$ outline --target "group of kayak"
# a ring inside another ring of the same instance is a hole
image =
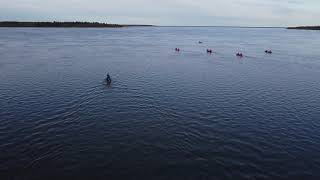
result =
[[[107,74],[107,76],[105,80],[105,82],[108,84],[106,85],[111,85],[112,81],[112,80],[109,74]],[[244,54],[240,52],[239,52],[235,54],[237,55],[236,56],[241,58],[244,57]],[[209,54],[211,54],[215,52],[211,49],[207,49],[206,52]],[[268,54],[272,54],[272,50],[265,50],[265,53]],[[180,52],[181,51],[180,48],[175,48],[176,53],[177,52]],[[199,41],[199,44],[201,44],[204,42]]]
[[[237,55],[235,56],[240,57],[244,57],[244,54],[240,52],[239,52],[235,54]],[[206,52],[209,54],[211,54],[215,52],[211,49],[207,49]],[[268,54],[272,54],[272,50],[265,50],[265,53]],[[180,52],[181,51],[180,48],[175,48],[176,53],[177,52]]]

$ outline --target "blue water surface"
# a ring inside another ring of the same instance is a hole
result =
[[[176,179],[320,179],[320,31],[301,31],[278,28],[272,29],[201,27],[132,27],[119,29],[35,28],[0,28],[0,179]],[[109,72],[113,80],[112,86],[106,86],[104,79]],[[234,55],[240,51],[246,56],[240,59]],[[211,48],[216,53],[206,54],[206,48]],[[264,54],[265,49],[273,49],[273,54]],[[180,52],[173,51],[176,47],[181,48]]]

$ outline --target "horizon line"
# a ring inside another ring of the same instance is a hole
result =
[[[154,25],[152,26],[165,27],[220,27],[237,28],[287,28],[287,26],[242,26],[226,25]]]

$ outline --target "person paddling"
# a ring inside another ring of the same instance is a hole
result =
[[[236,54],[236,56],[241,57],[243,57],[243,54],[239,52]]]
[[[108,73],[107,76],[106,80],[107,84],[111,84],[112,81],[110,75]]]

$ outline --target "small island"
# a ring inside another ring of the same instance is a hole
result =
[[[320,26],[299,26],[297,27],[289,27],[286,29],[290,29],[303,30],[320,30]]]
[[[0,27],[26,27],[45,28],[117,28],[135,26],[153,26],[151,25],[127,25],[113,24],[94,22],[77,22],[79,21],[73,22],[59,22],[55,21],[51,22],[29,22],[9,21],[1,21],[0,23]]]

